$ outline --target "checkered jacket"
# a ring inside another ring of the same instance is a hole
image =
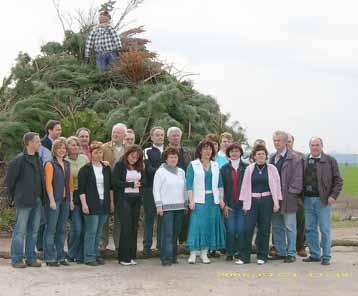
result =
[[[93,48],[96,53],[102,52],[113,51],[119,51],[120,47],[120,40],[115,30],[110,26],[96,26],[89,34],[86,41],[85,56],[89,57],[91,52]]]

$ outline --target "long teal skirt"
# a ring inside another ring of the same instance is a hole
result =
[[[208,194],[210,195],[205,195],[205,204],[195,203],[195,210],[191,212],[189,225],[189,229],[187,241],[187,246],[190,251],[195,250],[205,250],[203,249],[217,250],[225,248],[225,230],[224,225],[223,218],[220,211],[220,206],[214,203],[214,198],[212,194]]]

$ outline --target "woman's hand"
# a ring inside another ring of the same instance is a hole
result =
[[[220,208],[222,209],[226,208],[224,207],[226,206],[224,201],[222,200],[224,199],[220,199]]]
[[[89,214],[89,209],[87,204],[82,204],[82,212],[85,214]]]
[[[163,208],[162,207],[158,207],[156,211],[157,211],[157,215],[159,216],[163,216]]]
[[[141,182],[139,181],[134,181],[134,188],[140,188],[141,186]]]
[[[229,214],[229,211],[233,210],[229,207],[227,206],[225,206],[224,209],[224,217],[227,218],[228,218]]]
[[[195,209],[195,202],[194,201],[190,201],[189,203],[189,207],[191,211],[194,211]]]
[[[278,212],[280,208],[278,204],[277,206],[275,205],[274,204],[273,212],[276,213]]]
[[[114,213],[115,205],[113,201],[111,201],[110,204],[110,213],[113,214]]]
[[[75,207],[75,205],[72,199],[70,202],[70,211],[73,211]]]
[[[55,201],[51,201],[50,203],[50,207],[52,210],[56,210],[57,206],[56,207],[56,202]]]

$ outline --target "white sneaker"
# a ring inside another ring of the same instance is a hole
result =
[[[137,265],[137,262],[135,260],[131,259],[131,263],[130,261],[131,265]]]
[[[241,265],[246,264],[240,259],[236,261],[235,260],[235,264]]]
[[[257,264],[261,265],[265,264],[265,261],[263,260],[258,259],[257,262]]]
[[[128,266],[133,265],[131,264],[133,263],[129,262],[120,261],[120,264],[124,266]]]
[[[200,257],[202,261],[202,263],[206,264],[210,264],[211,262],[209,258],[208,259],[207,254],[208,250],[201,250]]]
[[[189,264],[195,264],[196,262],[196,251],[191,251],[190,254],[188,261]]]

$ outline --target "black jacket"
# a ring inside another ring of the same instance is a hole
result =
[[[118,200],[124,196],[125,195],[124,191],[126,187],[130,187],[134,188],[134,182],[128,182],[126,181],[127,171],[127,167],[124,161],[122,160],[121,160],[116,163],[112,175],[112,184],[115,195],[115,203],[117,204]],[[140,188],[140,196],[143,196],[143,191],[146,185],[146,179],[144,171],[142,171],[141,174],[141,179],[140,181],[142,186]]]
[[[192,161],[193,157],[192,153],[188,150],[182,147],[180,147],[179,152],[179,156],[178,165],[177,165],[178,167],[183,169],[186,173],[186,170],[191,161]]]
[[[86,196],[86,201],[89,208],[89,215],[97,215],[102,214],[100,203],[99,194],[97,188],[95,173],[93,168],[92,163],[88,163],[80,169],[78,177],[78,195],[85,194]],[[110,166],[103,165],[104,187],[104,206],[105,214],[108,214],[110,211],[110,190],[112,189],[111,184],[111,170]]]
[[[145,149],[144,152],[145,171],[146,179],[148,187],[152,187],[153,186],[154,176],[156,171],[160,166],[163,162],[163,153],[157,148],[153,146],[152,146]]]
[[[8,191],[9,198],[15,201],[15,206],[19,208],[34,207],[36,203],[37,198],[40,197],[43,203],[45,199],[45,186],[43,166],[42,162],[37,152],[35,155],[37,163],[37,169],[35,166],[30,160],[30,158],[26,150],[15,157],[9,164],[8,170],[6,178],[6,183]],[[37,177],[40,177],[41,183],[41,188],[36,188],[37,184]],[[41,196],[36,196],[39,194]]]
[[[41,140],[42,147],[43,146],[47,148],[47,149],[51,151],[52,147],[52,142],[48,136],[49,135],[45,135]]]
[[[227,206],[231,208],[236,206],[239,203],[241,208],[242,206],[242,202],[238,200],[239,201],[235,202],[232,199],[232,180],[231,173],[232,167],[230,161],[224,165],[221,169],[222,178],[224,187],[224,201]],[[241,187],[244,175],[244,173],[248,165],[249,164],[247,164],[240,160],[240,164],[238,170],[239,175],[238,182],[239,186],[238,189],[238,193],[240,196]]]

